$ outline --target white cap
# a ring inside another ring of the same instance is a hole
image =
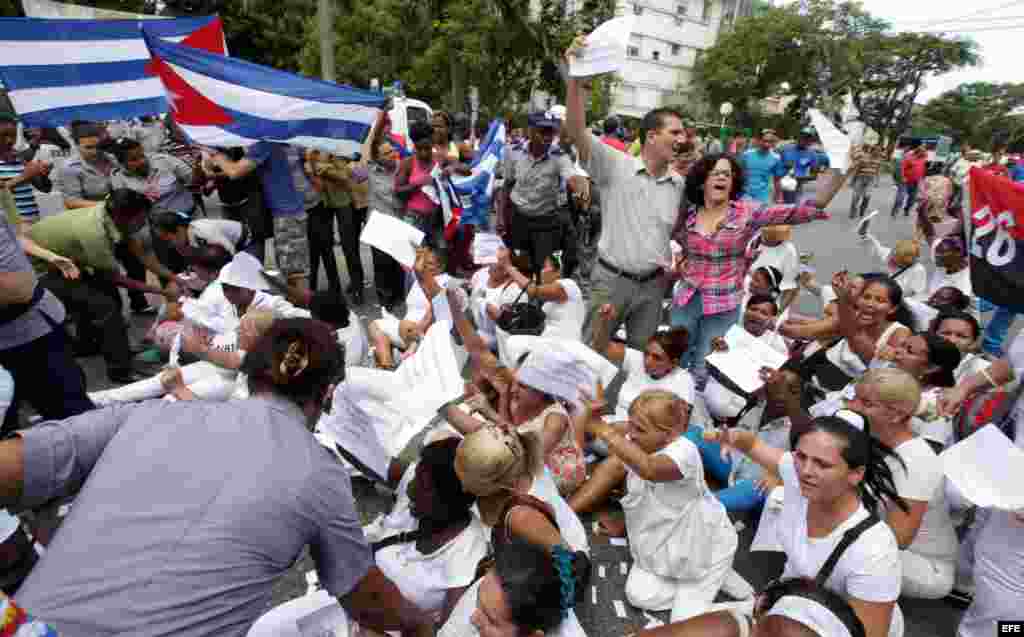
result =
[[[221,283],[256,291],[266,291],[271,289],[269,283],[263,274],[261,262],[249,253],[241,252],[235,256],[233,260],[222,269],[219,279]]]

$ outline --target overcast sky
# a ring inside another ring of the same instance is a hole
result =
[[[1013,30],[999,30],[970,32],[971,29],[988,29],[1001,27],[1011,24],[1024,25],[1024,0],[1012,3],[1008,0],[979,0],[971,3],[957,2],[950,0],[862,0],[863,5],[871,14],[890,21],[896,30],[947,29],[970,37],[978,43],[983,60],[981,66],[932,78],[917,100],[922,103],[962,83],[972,81],[1009,82],[1024,82],[1024,45],[1024,27]],[[967,17],[971,20],[939,23],[938,21]]]

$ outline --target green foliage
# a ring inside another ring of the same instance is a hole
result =
[[[578,31],[587,31],[613,14],[612,0],[587,0],[577,14],[568,16],[559,0],[541,0],[538,14],[529,13],[529,3],[518,0],[364,0],[338,10],[335,23],[336,64],[339,81],[366,88],[374,77],[386,85],[397,79],[402,81],[408,94],[453,111],[467,111],[466,97],[470,84],[479,87],[482,112],[500,112],[513,103],[524,103],[535,88],[559,95],[563,85],[557,71],[557,58]],[[315,18],[306,21],[306,40],[300,55],[302,70],[313,75],[319,71],[319,48]]]
[[[730,101],[737,107],[737,113],[753,117],[757,110],[753,103],[780,92],[782,82],[789,83],[789,93],[798,97],[790,104],[788,114],[798,122],[807,108],[813,105],[825,111],[838,111],[844,95],[851,95],[865,122],[888,139],[893,139],[910,124],[911,109],[926,77],[977,63],[976,45],[968,40],[936,34],[893,33],[887,23],[870,15],[855,1],[812,0],[807,3],[794,3],[781,7],[761,7],[753,16],[742,19],[699,58],[694,74],[700,87],[712,104]]]
[[[914,123],[951,136],[958,142],[967,142],[976,147],[989,148],[995,136],[1009,136],[1011,140],[1020,138],[1023,132],[1021,118],[1011,114],[1024,106],[1024,84],[974,82],[963,84],[934,98],[915,112]]]

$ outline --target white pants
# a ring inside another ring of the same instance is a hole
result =
[[[228,370],[204,361],[181,366],[182,376],[185,384],[201,399],[226,400],[232,395],[235,385],[234,380],[237,373],[233,370]],[[100,406],[121,402],[133,402],[158,398],[164,395],[165,391],[158,375],[134,383],[89,394],[94,403]]]
[[[731,568],[733,555],[711,566],[702,578],[695,580],[685,580],[661,577],[633,565],[627,578],[625,593],[630,604],[641,609],[655,611],[671,610],[670,622],[680,622],[708,611]]]
[[[298,637],[328,635],[339,637],[346,637],[350,634],[348,617],[336,599],[324,590],[318,590],[275,607],[259,618],[250,628],[247,637]]]
[[[930,599],[941,599],[947,596],[952,591],[955,579],[956,567],[955,561],[938,559],[920,555],[904,549],[900,554],[902,566],[902,572],[901,595],[913,598]]]

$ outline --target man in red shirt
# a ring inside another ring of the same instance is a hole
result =
[[[917,192],[920,184],[926,175],[927,161],[927,152],[924,146],[920,146],[907,154],[902,163],[901,168],[906,195],[904,206],[904,215],[909,217],[909,212],[912,206],[916,204]],[[892,209],[892,216],[896,216],[898,205]]]
[[[619,134],[620,123],[616,117],[610,116],[604,122],[603,126],[604,134],[600,139],[602,143],[610,146],[622,152],[627,152],[627,148],[624,142],[620,139]]]

